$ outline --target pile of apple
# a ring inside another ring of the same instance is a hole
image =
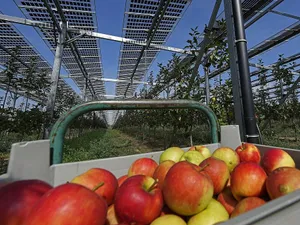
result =
[[[263,205],[270,201],[290,193],[300,188],[300,170],[296,168],[293,158],[285,151],[279,148],[269,149],[262,155],[255,145],[248,143],[243,143],[234,150],[228,147],[221,147],[212,152],[206,146],[192,146],[187,152],[178,147],[171,147],[162,152],[158,162],[150,158],[139,158],[132,163],[127,173],[118,178],[111,172],[103,168],[93,168],[75,177],[65,184],[54,187],[40,180],[24,180],[11,182],[0,187],[0,225],[7,225],[206,225],[219,224]]]

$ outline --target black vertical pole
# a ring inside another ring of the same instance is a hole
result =
[[[244,117],[246,130],[246,134],[247,142],[255,143],[259,143],[259,136],[257,131],[255,115],[254,104],[251,84],[248,58],[247,49],[247,43],[245,35],[244,23],[243,18],[241,4],[240,0],[232,0],[232,6],[234,22],[236,41],[236,45],[238,60],[238,65],[240,77],[241,90],[243,106],[244,110]]]

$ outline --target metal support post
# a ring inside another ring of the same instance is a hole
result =
[[[232,6],[234,23],[236,40],[235,40],[238,59],[238,64],[240,76],[241,91],[242,97],[245,124],[246,132],[246,138],[247,142],[254,143],[259,143],[259,136],[257,130],[255,114],[254,104],[251,83],[249,66],[247,48],[247,44],[244,25],[241,3],[241,0],[232,0]]]
[[[204,68],[205,76],[205,83],[206,89],[205,87],[206,93],[206,106],[207,104],[209,107],[210,102],[210,89],[209,80],[209,76],[208,67],[205,66]]]
[[[232,11],[231,0],[224,0],[225,17],[226,21],[228,40],[228,45],[230,61],[230,70],[232,83],[234,108],[235,122],[239,127],[242,142],[243,141],[245,141],[245,125],[243,111],[243,107],[241,97],[241,92],[239,76],[239,72],[237,62],[237,55],[235,45],[235,39],[233,23]]]
[[[47,103],[46,108],[46,109],[49,114],[49,121],[46,122],[50,123],[46,125],[45,129],[44,138],[48,138],[49,136],[51,123],[53,118],[57,89],[60,72],[62,62],[62,58],[64,45],[64,41],[66,40],[67,25],[66,23],[61,23],[61,31],[58,36],[58,42],[57,44],[55,56],[53,68],[51,76],[51,85]]]

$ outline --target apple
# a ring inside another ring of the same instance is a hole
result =
[[[265,193],[266,195],[266,190],[265,183],[267,176],[265,172],[261,166],[256,163],[252,162],[243,162],[238,165],[235,168],[231,174],[231,183],[230,187],[233,195],[239,202],[242,198],[251,197],[262,197]]]
[[[229,214],[230,215],[232,213],[238,202],[234,197],[231,192],[231,191],[230,187],[226,187],[218,196],[217,199],[224,207]]]
[[[95,190],[95,193],[99,195],[105,199],[107,203],[108,206],[112,204],[114,200],[115,194],[117,190],[118,186],[118,181],[114,174],[107,170],[102,168],[92,168],[87,171],[73,178],[70,182],[71,183],[79,184],[84,186],[92,190]]]
[[[108,209],[107,214],[106,221],[105,225],[114,225],[119,223],[119,221],[116,215],[115,211],[114,204],[113,204],[109,206]]]
[[[292,157],[285,151],[281,149],[277,148],[272,148],[274,149],[270,149],[265,152],[262,158],[261,164],[264,169],[268,175],[274,170],[280,167],[294,167],[295,169],[295,163]]]
[[[188,221],[187,225],[211,225],[222,222],[226,221],[229,219],[229,215],[228,213],[222,204],[213,198],[212,198],[208,205],[204,210],[197,214],[191,217]]]
[[[91,225],[104,225],[106,221],[107,211],[107,203],[102,197],[91,190],[81,185],[73,183],[67,183],[58,186],[47,192],[34,206],[30,212],[23,225],[69,225],[69,224],[76,225],[88,224]]]
[[[175,162],[170,160],[167,160],[165,161],[158,165],[158,166],[155,171],[153,175],[153,178],[158,180],[158,187],[162,189],[165,177],[170,168],[175,164]]]
[[[175,164],[171,167],[166,176],[163,187],[163,195],[166,205],[173,211],[179,215],[186,216],[190,216],[200,212],[206,208],[213,196],[213,183],[211,179],[207,173],[201,170],[202,169],[198,166],[186,161],[182,161]]]
[[[159,163],[162,163],[163,161],[170,160],[174,161],[175,163],[179,161],[181,157],[184,153],[185,151],[182,149],[178,147],[172,147],[168,148],[162,152],[160,156]]]
[[[275,199],[282,196],[286,195],[296,190],[300,189],[300,170],[296,168],[290,167],[280,167],[271,172],[271,173],[266,180],[266,188],[269,195],[270,199]]]
[[[197,151],[201,153],[204,157],[205,159],[210,157],[211,156],[211,152],[210,151],[207,147],[199,145],[195,145],[197,146],[192,146],[187,150],[190,151]]]
[[[143,157],[145,158],[140,158],[134,161],[131,165],[128,171],[128,177],[130,177],[136,175],[143,175],[152,177],[154,172],[158,165],[156,161],[155,161],[151,158]]]
[[[53,188],[52,186],[45,182],[40,180],[34,179],[24,180],[14,181],[0,188],[0,220],[1,225],[15,225],[22,224],[29,213],[35,204],[40,200],[43,195]]]
[[[228,167],[224,161],[214,157],[210,157],[201,162],[199,166],[202,167],[205,172],[209,175],[212,180],[214,187],[214,195],[217,195],[225,188],[230,176],[230,173]]]
[[[220,147],[213,152],[212,156],[219,159],[223,160],[227,165],[229,169],[230,173],[231,173],[236,166],[240,163],[240,160],[238,155],[235,150],[232,149],[228,147]]]
[[[121,222],[126,223],[149,224],[158,217],[160,216],[164,203],[161,189],[157,187],[157,183],[152,177],[144,175],[137,175],[130,177],[121,185],[116,194],[115,203],[115,211],[118,218]]]
[[[186,225],[186,222],[179,216],[171,214],[166,214],[168,215],[164,215],[157,218],[149,225],[167,225],[165,224],[174,225]]]
[[[127,173],[126,175],[124,175],[120,177],[117,179],[119,188],[123,182],[128,178],[128,177]]]
[[[236,148],[236,151],[239,156],[240,160],[240,162],[254,162],[259,164],[261,160],[261,155],[259,150],[254,144],[250,143],[242,143],[241,145]]]
[[[233,212],[231,213],[230,218],[233,218],[238,216],[249,211],[259,207],[265,204],[266,202],[262,199],[258,197],[249,197],[242,199],[236,206]]]
[[[180,161],[187,161],[196,165],[198,165],[205,159],[203,155],[200,152],[196,151],[188,151],[184,153],[180,159]]]

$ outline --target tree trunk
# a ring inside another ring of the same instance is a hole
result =
[[[25,107],[25,111],[24,109],[25,113],[27,111],[28,103],[28,96],[26,96]]]
[[[7,96],[10,90],[9,87],[10,87],[9,84],[10,86],[10,82],[7,86],[7,88],[3,101],[2,108],[4,109],[5,108],[5,104],[6,102]]]

